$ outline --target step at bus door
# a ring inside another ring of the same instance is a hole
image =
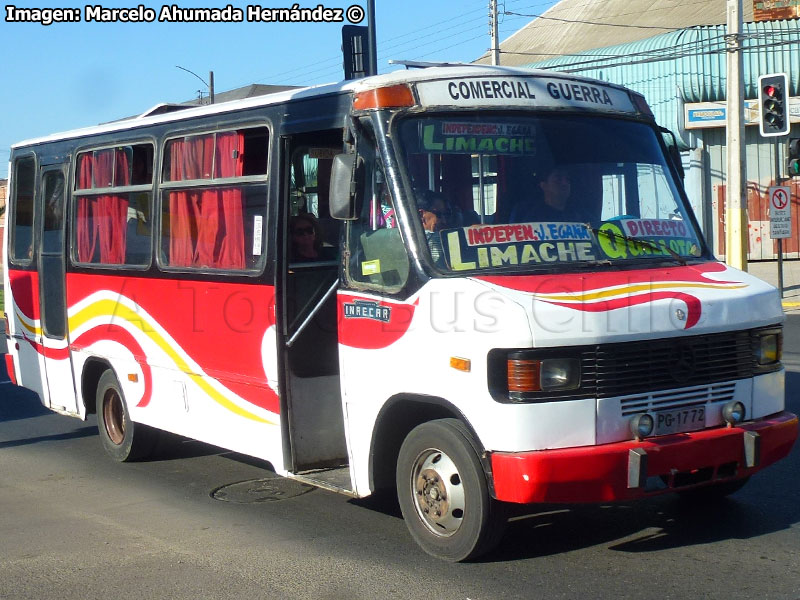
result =
[[[39,289],[41,308],[41,324],[40,341],[44,357],[46,381],[44,394],[52,410],[73,414],[78,412],[69,347],[65,285],[66,247],[65,243],[66,165],[55,167],[44,166],[41,170],[39,207],[41,211],[40,226],[40,268]]]

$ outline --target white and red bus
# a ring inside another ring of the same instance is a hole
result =
[[[463,66],[402,71],[356,81],[141,117],[19,143],[12,148],[5,272],[9,375],[53,410],[83,419],[96,412],[103,447],[118,461],[145,458],[163,430],[270,461],[277,473],[361,497],[394,487],[413,538],[429,553],[452,561],[475,557],[499,542],[510,504],[629,501],[668,491],[710,496],[732,493],[756,472],[787,455],[797,435],[798,417],[785,412],[781,303],[775,288],[712,259],[682,188],[678,169],[643,97],[616,85],[561,74]]]

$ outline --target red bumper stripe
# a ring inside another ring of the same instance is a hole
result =
[[[784,412],[769,418],[731,428],[721,428],[649,439],[640,442],[632,441],[596,446],[518,453],[492,453],[491,459],[496,499],[514,503],[559,502],[569,503],[596,502],[634,499],[651,494],[640,487],[629,488],[628,473],[630,449],[643,449],[647,455],[647,476],[667,476],[675,472],[691,472],[700,469],[716,468],[736,462],[735,478],[744,477],[766,467],[787,455],[798,435],[798,417],[790,413]],[[744,434],[749,431],[757,433],[760,439],[760,460],[754,467],[746,467]]]

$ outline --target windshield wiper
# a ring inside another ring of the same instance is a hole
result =
[[[665,251],[677,262],[683,266],[688,264],[686,258],[682,256],[665,244],[661,246],[649,240],[623,234],[613,230],[597,228],[587,224],[588,229],[597,236],[601,234],[609,238],[631,242],[642,245],[662,253]]]

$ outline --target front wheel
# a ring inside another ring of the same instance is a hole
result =
[[[489,496],[485,475],[472,436],[463,423],[455,419],[443,419],[422,424],[410,432],[401,447],[398,459],[396,476],[398,499],[405,521],[415,541],[429,554],[448,561],[461,561],[476,557],[494,548],[501,539],[506,522],[503,506]]]
[[[157,440],[157,431],[145,425],[135,423],[131,420],[125,400],[115,375],[110,369],[102,374],[98,384],[96,399],[96,404],[99,434],[105,449],[114,460],[121,462],[137,460],[147,457],[152,451]]]

